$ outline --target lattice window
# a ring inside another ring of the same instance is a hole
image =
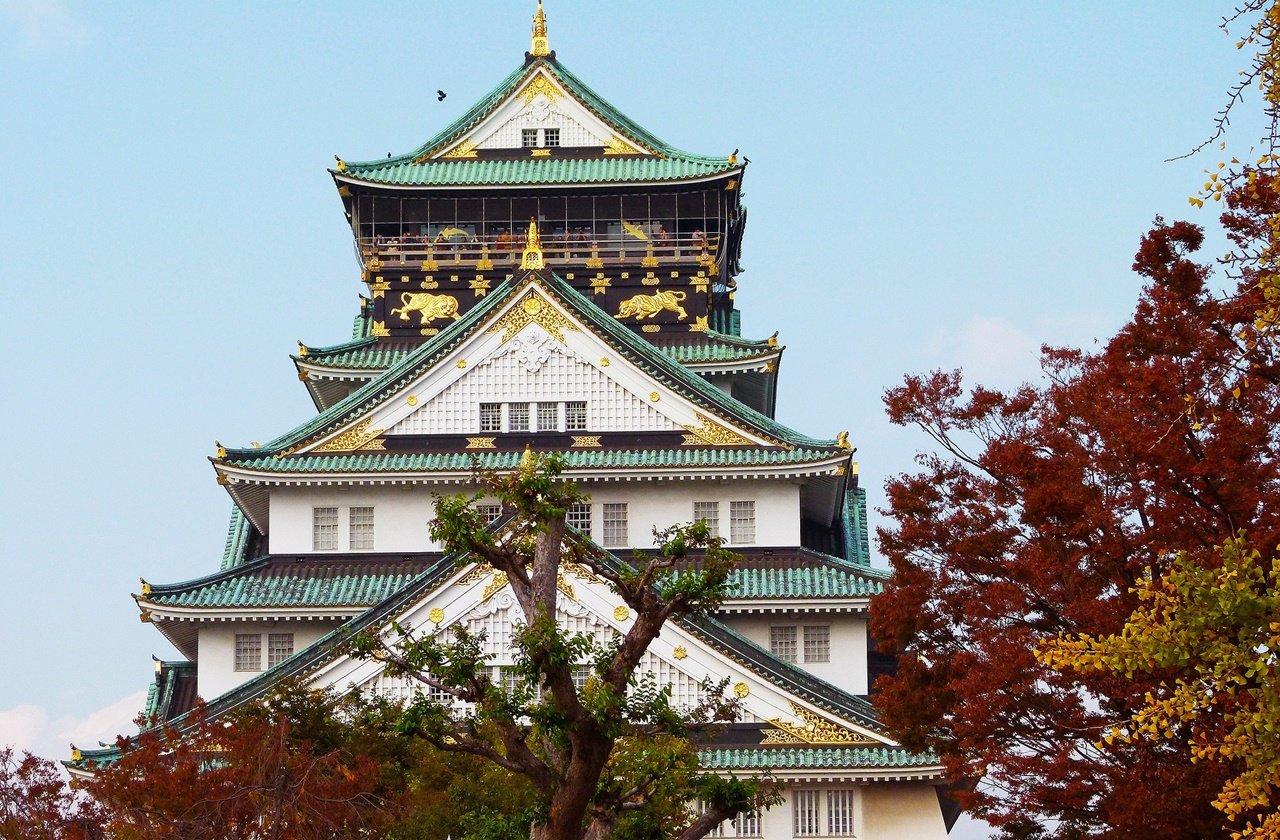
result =
[[[854,832],[855,791],[851,789],[842,789],[826,791],[827,817],[827,833],[831,836],[852,836]]]
[[[313,550],[336,550],[338,546],[338,507],[314,507],[313,512]]]
[[[560,130],[557,128],[544,129],[544,140],[543,145],[547,147],[556,147],[560,146]]]
[[[467,619],[468,630],[475,635],[484,634],[485,638],[484,648],[486,653],[493,656],[503,663],[511,662],[511,649],[512,627],[507,610],[499,610],[487,615],[473,616]]]
[[[757,838],[762,837],[762,823],[760,813],[742,813],[736,816],[733,821],[736,836],[742,838]]]
[[[565,405],[566,431],[580,431],[588,429],[587,405],[585,401],[569,401]]]
[[[524,128],[521,132],[522,147],[526,148],[537,147],[538,129],[534,128]]]
[[[501,432],[502,428],[502,403],[481,403],[479,413],[480,418],[479,429],[482,432]]]
[[[566,524],[574,528],[586,536],[590,537],[591,533],[591,507],[590,503],[575,503],[570,506],[566,516]]]
[[[515,432],[522,432],[530,430],[530,407],[528,403],[511,403],[508,407],[508,431]]]
[[[806,625],[803,629],[803,642],[804,662],[809,663],[830,662],[830,629],[828,625]]]
[[[575,689],[580,692],[585,688],[588,680],[592,677],[593,673],[591,666],[587,665],[579,665],[574,667],[572,674],[572,679]]]
[[[628,545],[628,503],[603,503],[602,508],[602,542],[605,547],[624,547]]]
[[[554,431],[559,431],[559,424],[560,404],[556,402],[539,402],[537,405],[537,430],[541,432]]]
[[[799,789],[792,792],[794,836],[801,837],[817,836],[821,833],[820,822],[820,791]]]
[[[351,550],[371,550],[375,547],[374,534],[374,507],[370,506],[363,507],[350,507],[349,512],[349,541]]]
[[[688,709],[697,705],[703,698],[702,688],[697,680],[680,670],[670,663],[650,653],[645,653],[637,670],[639,674],[652,674],[658,686],[671,686],[671,704],[677,708]]]
[[[798,662],[797,628],[793,625],[787,626],[770,626],[770,649],[773,654],[789,662]]]
[[[294,633],[268,633],[268,644],[267,648],[268,660],[268,668],[273,667],[291,657],[294,651]]]
[[[485,524],[491,524],[498,520],[502,514],[502,506],[499,504],[478,504],[476,507],[477,511],[484,519]]]
[[[755,501],[730,501],[730,542],[734,544],[753,544],[756,538]]]
[[[262,638],[260,634],[235,634],[234,671],[262,671]]]
[[[711,537],[719,537],[719,501],[694,501],[693,506],[693,521],[705,520]]]

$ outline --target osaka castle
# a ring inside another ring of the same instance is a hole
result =
[[[864,495],[848,434],[811,438],[773,418],[784,346],[774,336],[744,338],[734,300],[745,233],[745,158],[686,154],[654,136],[587,86],[550,51],[541,5],[525,59],[461,117],[410,152],[368,162],[338,160],[329,171],[351,231],[364,289],[351,333],[299,345],[291,360],[317,411],[259,446],[218,445],[210,466],[232,502],[226,546],[205,577],[176,583],[143,582],[135,598],[141,613],[186,659],[157,662],[146,714],[178,723],[200,697],[213,718],[270,693],[281,680],[409,699],[420,684],[386,675],[378,660],[354,658],[343,643],[354,631],[392,633],[392,621],[446,635],[456,625],[485,635],[495,679],[511,664],[511,628],[521,614],[503,575],[445,554],[429,535],[434,494],[473,492],[477,470],[516,470],[525,451],[556,455],[590,500],[568,511],[568,525],[622,562],[655,548],[654,530],[701,519],[741,557],[722,608],[709,620],[669,622],[641,663],[683,705],[723,679],[741,703],[741,718],[701,745],[703,767],[726,774],[769,774],[784,785],[786,802],[716,829],[720,837],[944,838],[956,815],[938,759],[905,750],[885,731],[868,694],[878,663],[867,630],[868,607],[888,576],[871,566]],[[606,641],[635,619],[605,583],[581,567],[567,568],[556,611],[562,627]],[[69,767],[79,773],[111,758],[112,750],[76,750]],[[503,508],[480,501],[480,512],[497,522]]]

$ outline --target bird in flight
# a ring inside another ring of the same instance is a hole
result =
[[[437,90],[438,101],[442,101],[446,98],[447,94],[442,90]]]

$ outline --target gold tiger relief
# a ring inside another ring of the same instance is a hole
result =
[[[638,294],[621,302],[618,313],[613,317],[620,319],[635,317],[637,321],[652,317],[665,310],[671,311],[678,314],[678,320],[684,320],[688,317],[687,313],[680,303],[686,299],[687,295],[685,291],[660,291],[652,295]]]
[[[447,318],[458,319],[458,303],[455,297],[443,294],[404,292],[400,295],[402,306],[390,310],[390,316],[399,313],[401,320],[408,321],[410,312],[419,312],[421,320],[420,324],[425,325],[439,318]]]

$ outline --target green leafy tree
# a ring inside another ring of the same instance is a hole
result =
[[[771,785],[752,779],[723,778],[700,771],[691,737],[710,726],[737,719],[738,702],[725,696],[725,684],[704,684],[701,703],[687,710],[673,705],[670,689],[636,673],[642,657],[669,619],[707,615],[722,603],[736,557],[701,523],[673,527],[657,535],[661,548],[652,556],[637,553],[632,563],[620,563],[567,532],[564,518],[570,506],[587,498],[572,483],[561,481],[562,463],[526,452],[518,471],[480,476],[484,491],[500,499],[509,515],[501,527],[492,530],[474,504],[483,494],[437,497],[431,536],[464,561],[487,563],[510,584],[524,621],[512,638],[515,666],[503,679],[492,679],[483,639],[456,625],[446,637],[395,624],[390,638],[368,633],[357,640],[358,655],[382,660],[389,674],[405,676],[469,705],[464,714],[422,692],[402,711],[401,730],[446,751],[479,756],[527,780],[537,795],[537,808],[530,832],[532,840],[599,840],[604,837],[697,839],[728,818],[766,806],[777,798]],[[633,618],[627,632],[602,645],[588,635],[566,632],[555,621],[558,583],[571,565],[609,583]],[[573,672],[584,665],[591,671],[584,688],[575,687]]]

